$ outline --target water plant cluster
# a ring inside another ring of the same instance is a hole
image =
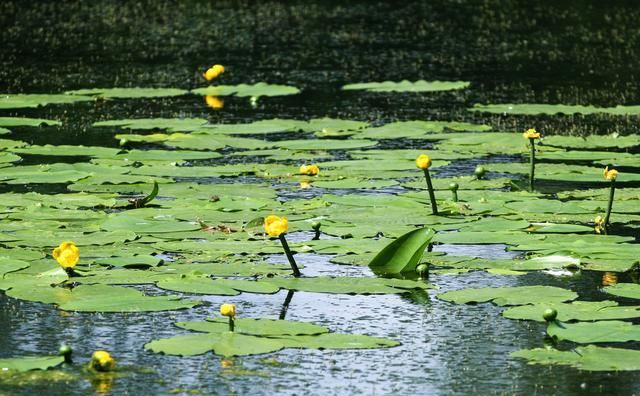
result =
[[[39,133],[56,133],[60,120],[0,116],[0,183],[7,186],[64,186],[64,193],[5,191],[0,202],[0,289],[11,298],[55,305],[61,311],[92,312],[145,312],[188,309],[203,304],[200,295],[219,296],[211,316],[199,321],[174,323],[177,336],[146,341],[145,350],[183,357],[211,353],[227,357],[273,352],[286,348],[341,349],[395,347],[396,339],[333,332],[322,326],[283,318],[247,318],[224,298],[245,293],[272,294],[281,290],[356,295],[423,293],[456,304],[491,302],[504,308],[503,318],[547,322],[547,347],[513,352],[512,356],[543,364],[567,364],[583,370],[638,370],[638,353],[624,343],[640,340],[640,333],[630,319],[640,317],[640,305],[620,304],[617,298],[640,299],[640,285],[618,282],[618,277],[636,281],[638,263],[637,226],[640,221],[639,135],[569,137],[552,131],[503,131],[483,124],[454,121],[413,120],[384,123],[333,118],[264,120],[223,125],[204,118],[144,118],[96,120],[91,127],[112,136],[118,147],[67,145],[34,145],[19,139],[22,128],[38,128]],[[0,95],[0,110],[45,106],[98,105],[104,101],[201,94],[212,112],[224,107],[224,95],[246,96],[253,105],[264,97],[299,94],[296,87],[262,84],[232,86],[216,85],[190,91],[173,88],[93,88],[54,94]],[[494,287],[487,285],[439,293],[429,274],[464,274],[472,270],[514,277],[533,271],[552,271],[566,277],[584,270],[602,274],[603,289],[612,299],[590,302],[569,289],[549,286]],[[476,105],[468,111],[524,113],[563,112],[602,112],[616,115],[637,114],[636,107],[600,108],[525,104],[517,105]],[[381,92],[420,92],[467,89],[467,81],[349,84],[342,89]],[[295,261],[303,253],[330,257],[331,264],[370,267],[369,276],[312,276],[313,270]],[[442,253],[438,246],[497,244],[513,254],[513,258],[495,259]],[[69,364],[68,353],[60,356],[20,357],[0,360],[0,367],[18,371]],[[89,365],[98,372],[115,370],[118,351],[95,351]],[[217,64],[203,73],[206,80],[218,78],[225,70]],[[65,159],[33,165],[21,164],[24,157]],[[411,148],[398,148],[393,141],[406,141]],[[602,343],[621,343],[619,348],[601,347]],[[143,292],[139,285],[149,285],[155,293]]]

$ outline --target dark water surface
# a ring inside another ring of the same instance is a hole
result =
[[[200,73],[213,63],[225,64],[224,85],[262,81],[300,86],[302,95],[264,99],[253,109],[246,98],[225,98],[225,109],[213,113],[199,96],[146,100],[128,100],[0,111],[0,116],[22,115],[58,119],[65,123],[56,133],[41,133],[39,129],[15,128],[17,138],[35,144],[74,144],[118,146],[111,130],[89,128],[92,122],[103,119],[153,117],[207,117],[213,122],[236,122],[279,117],[286,118],[340,117],[380,123],[414,119],[483,122],[504,130],[521,130],[533,126],[545,133],[639,133],[638,117],[582,116],[501,117],[466,112],[473,103],[534,102],[609,106],[640,104],[640,7],[636,1],[388,1],[259,2],[249,1],[5,1],[0,2],[0,92],[49,93],[81,88],[127,86],[192,88],[204,85]],[[187,332],[173,327],[173,321],[200,320],[216,312],[220,302],[235,302],[243,316],[278,317],[287,292],[267,296],[246,294],[235,297],[204,296],[208,304],[186,311],[140,314],[95,314],[62,312],[49,305],[19,301],[0,295],[0,358],[55,351],[63,341],[74,346],[79,364],[85,363],[91,351],[101,347],[113,352],[124,374],[103,385],[84,379],[68,383],[34,383],[21,386],[0,383],[0,394],[89,394],[110,388],[112,394],[338,394],[399,395],[422,394],[540,394],[640,394],[640,377],[635,373],[590,373],[564,367],[531,366],[507,356],[511,351],[542,346],[543,324],[503,319],[494,305],[455,305],[436,300],[434,291],[396,296],[355,296],[295,293],[286,319],[309,321],[340,331],[390,337],[403,342],[398,348],[360,351],[287,350],[273,354],[233,359],[233,368],[222,367],[220,358],[210,355],[182,359],[145,352],[142,345],[152,339]],[[591,299],[601,299],[597,273],[558,278],[538,272],[514,278],[475,272],[456,276],[435,276],[431,279],[443,291],[476,286],[548,284],[570,288]],[[471,88],[458,92],[418,94],[368,94],[338,90],[343,83],[404,79],[471,80]],[[326,257],[303,255],[300,259],[310,274],[369,274],[366,268],[331,265]],[[473,251],[487,257],[505,257],[500,246]],[[440,247],[451,254],[468,254],[459,246]]]

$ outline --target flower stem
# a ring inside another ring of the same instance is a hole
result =
[[[230,316],[229,317],[229,331],[234,332],[235,326],[235,321],[234,317]]]
[[[604,225],[605,229],[609,227],[610,223],[609,224],[611,214],[614,197],[615,191],[615,180],[611,180],[610,191],[608,205],[606,214],[604,222]]]
[[[529,192],[533,192],[534,188],[534,184],[535,164],[535,139],[529,139],[531,148],[530,155],[530,165],[529,186]]]
[[[436,200],[433,188],[432,183],[428,169],[424,169],[424,173],[427,185],[432,208],[432,211],[433,215],[438,215],[438,212]]]
[[[293,274],[296,278],[301,276],[301,274],[297,265],[294,259],[287,242],[283,233],[279,235],[279,238],[281,242],[286,255],[288,259],[290,265],[293,271]]]
[[[458,202],[458,196],[457,191],[452,191],[453,201],[454,202]]]
[[[284,302],[279,316],[279,320],[285,320],[288,309],[294,295],[294,290],[288,290],[288,292]]]

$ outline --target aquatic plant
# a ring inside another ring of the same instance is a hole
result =
[[[422,154],[416,158],[416,166],[423,170],[427,186],[432,209],[433,215],[438,215],[438,210],[434,190],[431,179],[430,175],[429,170],[432,164],[432,162],[429,156],[425,154]]]
[[[535,171],[535,141],[540,138],[541,135],[534,129],[529,129],[523,133],[523,137],[528,140],[530,147],[530,161],[529,184],[529,190],[531,193],[534,189]]]
[[[297,265],[286,240],[285,235],[288,229],[288,222],[286,217],[280,217],[273,215],[271,215],[264,218],[264,229],[269,237],[275,237],[279,238],[295,277],[300,277],[301,275],[300,271]]]

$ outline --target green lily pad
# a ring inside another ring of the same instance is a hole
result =
[[[160,288],[179,292],[231,296],[240,294],[242,292],[272,294],[278,292],[280,288],[267,282],[260,282],[245,280],[221,279],[212,279],[207,277],[195,276],[186,276],[182,277],[159,281],[156,285]]]
[[[340,294],[393,294],[406,293],[413,289],[425,289],[434,287],[427,283],[419,281],[377,278],[333,277],[291,278],[273,277],[263,281],[285,289],[310,292]],[[263,282],[262,279],[257,282]]]
[[[0,109],[29,108],[33,108],[50,104],[66,104],[84,101],[91,101],[95,99],[88,96],[59,94],[0,94]]]
[[[608,320],[604,321],[569,323],[564,323],[556,321],[550,323],[547,327],[547,334],[560,340],[566,340],[582,344],[608,342],[617,342],[640,341],[640,327],[629,322],[614,320]]]
[[[552,104],[491,104],[487,105],[475,104],[473,108],[467,110],[472,111],[500,114],[517,114],[521,115],[556,114],[591,114],[604,113],[614,115],[635,115],[640,114],[640,106],[625,106],[619,105],[615,107],[601,107],[574,105]]]
[[[219,96],[225,96],[232,95],[240,97],[282,96],[299,94],[300,90],[295,87],[283,85],[269,84],[262,82],[251,85],[247,84],[231,85],[218,85],[195,89],[190,92],[200,95]]]
[[[62,145],[58,146],[48,145],[41,146],[35,145],[13,149],[12,152],[21,154],[55,156],[78,156],[101,157],[114,157],[120,150],[112,148],[93,146],[86,146],[80,145],[76,146],[68,145]]]
[[[135,87],[133,88],[96,88],[67,91],[66,94],[70,95],[93,96],[104,98],[142,98],[165,97],[185,95],[189,91],[172,88],[145,88]]]
[[[39,126],[58,126],[63,124],[60,121],[44,119],[21,117],[0,117],[0,126],[3,127],[28,126],[38,127]],[[0,102],[2,101],[2,97],[0,95]]]
[[[640,299],[640,284],[624,283],[619,283],[614,285],[608,286],[602,289],[606,293],[620,297],[636,299]]]
[[[200,301],[182,300],[175,296],[146,296],[142,293],[134,289],[124,287],[103,285],[95,284],[97,285],[81,285],[68,292],[68,296],[62,297],[56,302],[60,309],[71,311],[96,312],[146,312],[175,310],[189,308],[199,305]]]
[[[208,120],[203,118],[153,118],[151,119],[146,118],[142,119],[125,119],[101,121],[93,123],[93,127],[120,127],[135,130],[154,130],[152,129],[165,130],[171,132],[187,132],[196,130],[208,123]]]
[[[407,138],[412,138],[423,137],[428,134],[441,133],[447,130],[460,131],[471,131],[482,132],[492,129],[488,125],[459,122],[433,121],[399,121],[376,127],[369,128],[357,134],[359,138],[380,139]],[[416,160],[417,155],[413,149],[412,155],[410,159]],[[442,156],[436,157],[442,159]]]
[[[499,287],[471,288],[458,290],[447,292],[437,295],[439,299],[460,304],[489,302],[490,301],[500,306],[520,305],[531,304],[546,302],[560,302],[573,300],[578,297],[577,293],[569,290],[550,286],[522,286],[518,287]]]
[[[525,305],[513,307],[506,310],[501,314],[508,319],[531,320],[544,322],[543,315],[544,311],[549,308],[555,309],[558,315],[557,319],[563,322],[571,321],[575,320],[580,321],[589,321],[636,318],[640,316],[640,306],[619,306],[617,302],[613,301],[575,301],[571,303],[551,302],[529,305]]]
[[[343,85],[342,90],[364,90],[374,92],[422,92],[443,91],[463,89],[468,87],[471,83],[464,81],[430,81],[420,80],[413,82],[405,80],[398,82],[387,81],[381,82],[358,83]]]
[[[394,340],[384,338],[353,334],[326,333],[312,336],[306,335],[278,337],[285,347],[292,348],[311,348],[323,350],[326,349],[366,349],[386,347],[394,347],[401,344]]]
[[[169,218],[165,220],[153,218],[148,218],[138,217],[133,214],[125,213],[111,214],[101,225],[101,229],[108,231],[122,231],[127,230],[134,233],[143,234],[170,233],[198,230],[202,227],[196,223],[179,221]]]
[[[368,265],[376,274],[395,274],[405,272],[415,272],[415,269],[427,246],[435,234],[434,230],[429,228],[420,228],[409,232],[401,236],[381,250],[372,260]]]
[[[328,328],[310,323],[286,320],[280,320],[257,318],[237,318],[235,321],[235,332],[249,335],[262,336],[284,336],[307,335],[316,335],[329,332]],[[192,322],[177,322],[176,325],[181,328],[200,332],[215,333],[228,332],[228,320],[225,318],[213,318],[206,321]]]
[[[161,353],[169,355],[188,356],[200,355],[211,351],[215,354],[228,357],[235,356],[242,356],[260,354],[274,352],[282,349],[286,346],[277,339],[259,337],[230,332],[220,333],[207,333],[184,335],[163,339],[155,340],[145,344],[144,348],[156,353]]]
[[[560,351],[555,349],[539,348],[528,350],[522,350],[511,353],[511,357],[523,358],[528,360],[530,364],[555,365],[567,365],[581,370],[590,371],[633,371],[640,370],[640,351],[617,348],[604,348],[593,345],[589,345],[585,347],[578,347],[569,351]]]
[[[0,370],[4,371],[6,370],[17,371],[21,372],[35,370],[46,370],[55,367],[64,363],[64,356],[27,356],[29,357],[8,358],[0,359]]]

